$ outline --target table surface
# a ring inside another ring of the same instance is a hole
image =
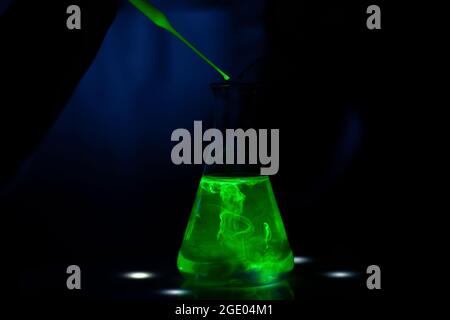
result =
[[[369,291],[366,286],[366,280],[368,276],[363,265],[353,262],[338,266],[313,257],[295,257],[295,266],[288,278],[278,283],[268,285],[242,288],[193,288],[188,286],[172,261],[160,261],[158,265],[145,263],[140,263],[123,265],[113,264],[92,264],[80,265],[82,287],[79,294],[88,299],[138,301],[147,300],[209,300],[213,299],[222,300],[293,300],[313,298],[342,298],[359,299],[367,295]],[[73,294],[73,291],[67,289],[66,284],[68,275],[66,271],[67,266],[57,265],[38,267],[24,271],[22,279],[22,291],[25,296],[56,296],[62,294]]]

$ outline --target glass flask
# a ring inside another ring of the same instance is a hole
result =
[[[260,167],[256,164],[224,164],[205,165],[179,254],[177,263],[179,271],[191,283],[209,286],[245,286],[269,284],[281,280],[294,267],[293,256],[269,177],[260,175]],[[255,122],[258,105],[260,98],[261,87],[255,84],[245,84],[224,82],[211,85],[215,100],[214,113],[215,123],[214,127],[221,130],[224,138],[223,153],[237,150],[235,145],[225,143],[225,129],[258,129]]]

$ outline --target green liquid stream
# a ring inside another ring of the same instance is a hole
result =
[[[164,29],[168,31],[176,37],[186,45],[200,57],[220,74],[226,81],[231,79],[230,77],[199,51],[177,31],[172,25],[164,13],[150,3],[144,0],[129,0],[129,2],[135,6],[139,10],[157,26]]]

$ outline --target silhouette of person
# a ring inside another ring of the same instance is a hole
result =
[[[114,19],[118,8],[118,0],[68,0],[46,1],[17,0],[12,2],[0,18],[0,151],[1,156],[0,175],[0,187],[5,187],[17,173],[21,166],[41,141],[60,113],[79,81],[94,59],[101,45],[107,31]],[[68,30],[66,22],[70,15],[66,12],[68,7],[75,4],[81,8],[81,30]]]

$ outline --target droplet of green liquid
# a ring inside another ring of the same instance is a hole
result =
[[[269,178],[265,176],[237,177],[222,177],[206,175],[202,177],[185,234],[178,258],[178,267],[182,274],[189,279],[205,285],[252,285],[265,284],[277,281],[293,269],[293,257],[278,207],[274,195]]]

